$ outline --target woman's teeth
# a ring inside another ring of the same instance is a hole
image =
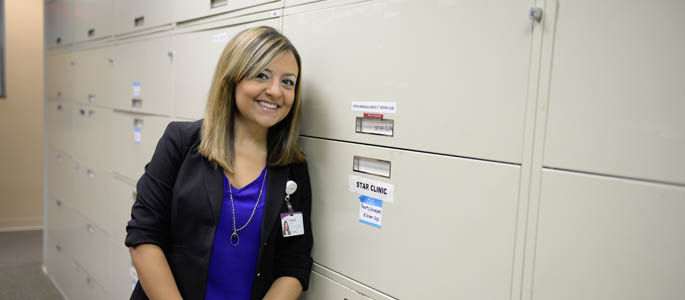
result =
[[[272,109],[276,109],[278,107],[277,105],[262,101],[258,101],[260,105],[266,108]]]

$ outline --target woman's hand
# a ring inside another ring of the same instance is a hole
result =
[[[293,277],[285,276],[276,279],[268,291],[263,300],[295,300],[299,297],[302,292],[302,287],[298,279]]]

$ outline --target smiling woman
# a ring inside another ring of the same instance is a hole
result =
[[[299,131],[301,62],[298,52],[286,37],[270,27],[254,27],[238,33],[226,46],[218,62],[212,82],[204,119],[196,122],[172,122],[160,140],[153,156],[137,186],[137,196],[127,228],[126,244],[129,248],[140,281],[130,299],[295,299],[308,287],[312,261],[310,254],[313,242],[311,230],[311,191],[307,166],[297,142]],[[285,235],[279,217],[286,212],[291,216],[301,216],[290,227],[304,228],[303,232]],[[287,180],[296,182],[301,188],[288,197],[288,209],[283,204]]]

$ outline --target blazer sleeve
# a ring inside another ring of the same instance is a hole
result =
[[[311,222],[311,215],[312,195],[307,164],[305,163],[294,165],[293,169],[296,182],[300,185],[299,189],[304,193],[298,199],[298,203],[293,203],[296,211],[302,211],[304,224],[305,234],[301,236],[284,238],[280,236],[281,241],[278,248],[275,269],[275,277],[288,276],[297,278],[301,284],[304,290],[308,290],[309,279],[313,261],[311,257],[311,251],[313,244],[313,238]]]
[[[184,158],[182,124],[178,122],[171,122],[166,129],[158,144],[151,160],[145,167],[145,172],[137,183],[137,195],[131,211],[131,219],[126,227],[127,233],[124,245],[131,247],[146,243],[155,244],[163,248],[170,243],[170,217],[172,190],[180,167]]]

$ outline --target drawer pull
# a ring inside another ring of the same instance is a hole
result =
[[[95,179],[96,176],[94,171],[93,171],[89,169],[88,168],[87,173],[88,178],[93,179]]]
[[[62,105],[61,104],[57,106],[57,110],[60,111],[62,110]]]
[[[94,226],[90,225],[91,224],[86,224],[86,231],[89,233],[94,233],[96,231]]]
[[[391,172],[391,162],[383,160],[377,159],[358,156],[353,156],[353,171],[356,172],[374,175],[387,178],[390,178]]]
[[[62,204],[61,200],[57,200],[56,203],[57,206],[60,207],[62,206]]]
[[[60,44],[61,42],[61,37],[58,37],[56,40],[56,44]]]
[[[210,8],[215,8],[227,5],[228,0],[210,0]]]
[[[132,108],[134,108],[141,109],[143,104],[143,100],[141,99],[132,99],[132,103],[131,104]]]
[[[88,32],[88,34],[87,32],[89,38],[94,36],[95,34],[95,29],[93,28],[94,29],[89,29]]]
[[[357,117],[356,120],[355,132],[360,133],[393,137],[394,135],[394,120],[390,119],[379,119],[373,118]]]
[[[60,245],[56,245],[56,249],[58,252],[62,252],[62,249]]]
[[[143,26],[145,22],[145,17],[143,16],[141,16],[134,19],[134,27],[138,27]]]

